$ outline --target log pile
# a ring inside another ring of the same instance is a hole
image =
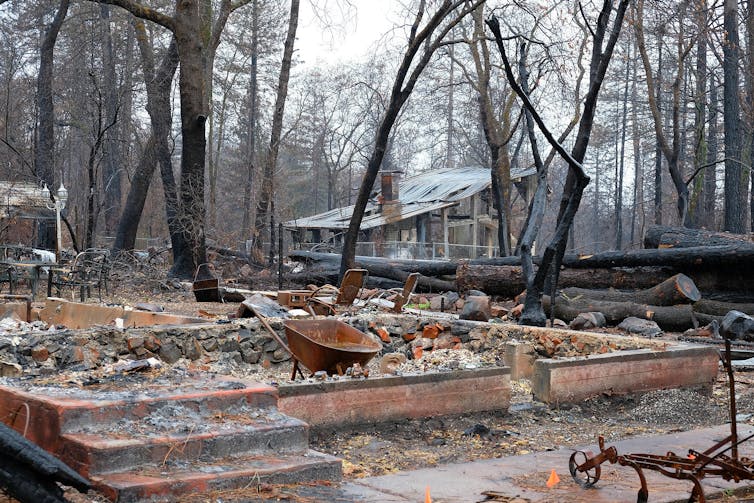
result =
[[[367,284],[370,288],[393,288],[402,287],[409,274],[413,272],[419,272],[421,276],[418,281],[416,292],[433,292],[456,291],[456,285],[452,276],[456,274],[457,263],[447,261],[389,259],[373,257],[356,256],[356,266],[369,270],[369,276]],[[326,283],[337,284],[341,255],[337,254],[302,251],[295,251],[288,254],[291,260],[307,263],[311,266],[306,272],[290,278],[302,283],[322,283],[322,279],[327,279]],[[451,275],[451,280],[445,277]]]
[[[556,317],[568,322],[582,312],[595,311],[603,313],[609,323],[616,323],[629,316],[656,321],[663,330],[678,331],[705,325],[733,310],[754,315],[754,243],[752,235],[741,236],[697,230],[665,227],[651,227],[647,234],[645,250],[611,251],[590,255],[567,254],[564,258],[558,286],[560,290],[552,308]],[[356,257],[358,266],[368,270],[373,281],[388,287],[389,283],[401,284],[410,272],[422,273],[417,291],[430,292],[479,290],[491,295],[512,298],[521,294],[525,287],[519,257],[480,259],[456,262],[452,261],[410,260]],[[318,265],[309,274],[328,276],[330,284],[336,282],[341,255],[296,251],[290,258]],[[549,299],[544,299],[545,311],[550,311]],[[534,257],[535,266],[540,258]]]

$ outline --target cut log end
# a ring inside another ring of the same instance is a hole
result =
[[[699,301],[701,298],[701,294],[698,289],[693,280],[684,274],[679,274],[675,276],[676,282],[676,288],[680,296],[684,297],[693,303]]]

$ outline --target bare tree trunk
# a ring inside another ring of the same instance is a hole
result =
[[[708,166],[705,170],[704,177],[704,200],[703,200],[706,228],[711,230],[718,228],[716,224],[716,182],[718,143],[718,101],[717,86],[715,81],[714,74],[711,73],[709,82],[710,92],[710,104],[708,108],[708,118],[707,151],[706,162]]]
[[[121,155],[119,128],[117,124],[107,130],[103,144],[103,166],[102,179],[104,186],[104,216],[105,232],[110,234],[115,231],[121,207],[121,168],[124,162]],[[100,10],[102,21],[102,42],[105,97],[105,122],[109,124],[114,123],[118,115],[119,102],[115,64],[115,59],[110,21],[110,6],[105,4],[100,4]]]
[[[706,39],[707,10],[706,0],[698,5],[696,12],[697,28],[699,35],[697,46],[695,78],[694,115],[694,157],[693,172],[697,174],[693,181],[693,187],[689,207],[689,226],[696,228],[703,226],[709,221],[709,215],[705,214],[705,208],[703,202],[706,196],[705,191],[706,187],[704,182],[705,178],[703,171],[714,170],[714,166],[703,167],[707,162],[707,147],[705,135],[706,82],[707,66],[706,54],[707,50]]]
[[[637,217],[640,212],[642,216],[642,226],[644,222],[644,205],[643,200],[644,192],[643,188],[642,155],[638,118],[638,98],[637,93],[638,71],[638,65],[634,64],[631,81],[632,93],[632,137],[634,172],[634,183],[632,201],[633,208],[631,220],[630,240],[632,248],[635,242],[635,235],[637,223]],[[635,39],[633,44],[636,45]]]
[[[259,47],[259,8],[257,0],[252,0],[252,25],[251,48],[251,59],[249,85],[247,93],[248,106],[246,148],[246,174],[244,186],[243,207],[243,215],[241,233],[242,240],[248,239],[251,228],[252,206],[251,201],[254,178],[256,147],[258,104],[258,71],[257,67]]]
[[[739,59],[738,17],[738,0],[724,0],[724,20],[725,36],[723,46],[724,95],[723,99],[725,158],[725,169],[724,230],[737,233],[745,233],[746,215],[744,206],[746,186],[743,177],[744,171],[740,154],[742,144],[739,131],[740,126],[739,77],[738,67]]]
[[[616,194],[616,207],[615,211],[616,225],[616,249],[620,250],[623,246],[623,187],[625,158],[626,136],[628,112],[627,110],[628,102],[629,82],[631,73],[632,62],[631,53],[631,47],[629,43],[626,70],[623,99],[621,137],[620,160],[619,164],[618,183]]]
[[[135,27],[142,58],[142,64],[147,92],[147,110],[150,116],[152,128],[152,135],[148,141],[134,175],[127,199],[123,209],[116,235],[114,250],[130,250],[134,248],[139,224],[155,167],[159,163],[162,176],[168,225],[171,236],[171,242],[180,242],[183,236],[176,219],[178,210],[176,189],[172,167],[172,161],[168,143],[172,124],[170,97],[171,86],[178,63],[178,55],[175,40],[172,41],[158,69],[155,74],[153,51],[147,40],[147,36],[143,22],[137,20]]]
[[[537,187],[531,201],[524,229],[519,247],[521,260],[522,272],[527,288],[537,288],[534,284],[535,278],[532,255],[532,248],[542,222],[546,208],[547,179],[548,165],[542,161],[534,128],[534,122],[530,110],[524,109],[526,126],[531,150],[537,172]],[[519,62],[519,75],[522,90],[528,95],[530,91],[528,80],[528,71],[526,65],[526,56],[525,45],[521,44],[521,56]]]
[[[55,178],[54,174],[55,160],[55,136],[54,128],[55,118],[53,102],[53,86],[54,49],[60,29],[67,14],[70,0],[61,0],[54,18],[45,33],[40,50],[40,66],[37,81],[37,104],[39,117],[38,121],[35,155],[35,173],[38,180],[47,184],[53,195],[55,191]],[[55,248],[55,234],[54,224],[50,225],[48,221],[41,221],[38,228],[37,245],[44,248],[50,249]]]
[[[508,137],[510,136],[510,118],[513,101],[512,96],[506,98],[502,113],[504,124],[496,118],[489,84],[491,67],[490,63],[489,52],[484,34],[483,9],[480,7],[472,13],[474,20],[474,42],[470,47],[475,66],[478,82],[475,83],[477,89],[482,127],[490,152],[492,193],[497,213],[499,255],[508,257],[511,253],[510,236],[510,157],[507,150]]]
[[[284,53],[279,78],[272,125],[270,141],[264,166],[261,191],[257,203],[257,211],[255,220],[254,247],[261,252],[261,231],[265,226],[269,215],[271,221],[269,231],[270,240],[269,255],[269,263],[272,264],[275,247],[274,238],[274,206],[273,202],[274,196],[274,172],[276,168],[282,130],[283,117],[288,87],[293,51],[298,23],[299,6],[300,0],[292,0],[291,4],[287,35],[284,45]]]
[[[659,94],[659,88],[654,89],[655,79],[647,51],[644,35],[643,22],[644,0],[638,0],[636,8],[635,27],[639,50],[644,68],[646,77],[649,105],[653,120],[656,136],[663,155],[667,162],[669,172],[677,194],[677,205],[679,220],[685,224],[688,210],[688,187],[684,179],[680,163],[680,156],[682,144],[680,116],[682,95],[681,84],[684,80],[685,59],[687,52],[684,48],[684,25],[683,20],[686,4],[682,2],[679,6],[679,27],[676,40],[677,56],[677,71],[672,86],[672,101],[671,116],[672,120],[671,133],[672,139],[668,140],[662,126],[662,112],[656,98],[652,93],[653,89]],[[656,174],[655,201],[657,205],[657,191],[662,185],[658,183]],[[662,72],[658,72],[657,79],[659,86]],[[658,219],[656,212],[656,224]]]
[[[662,219],[663,215],[662,208],[662,149],[659,136],[656,136],[655,153],[654,191],[654,221],[656,225],[662,225]],[[659,54],[658,59],[658,67],[656,87],[655,91],[656,95],[656,100],[658,109],[662,108],[662,90],[663,68],[662,31],[658,38],[658,50]],[[652,93],[653,89],[648,89],[648,93]]]
[[[750,229],[754,230],[754,169],[750,168],[754,157],[754,0],[747,0],[746,5],[747,14],[746,19],[746,39],[748,50],[747,58],[748,66],[746,74],[746,85],[747,89],[746,93],[749,119],[749,170],[751,181],[751,190],[749,193],[749,221]]]

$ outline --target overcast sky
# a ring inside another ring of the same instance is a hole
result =
[[[395,0],[351,0],[351,9],[342,10],[332,0],[327,3],[329,7],[327,14],[331,18],[323,22],[317,17],[310,1],[302,2],[300,12],[296,46],[299,57],[306,66],[322,63],[334,63],[352,60],[362,60],[376,48],[380,43],[384,43],[384,35],[391,30],[399,16],[395,11],[398,4]]]

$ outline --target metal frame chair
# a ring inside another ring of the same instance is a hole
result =
[[[368,271],[365,269],[350,269],[345,272],[339,288],[329,285],[325,285],[314,291],[312,295],[307,301],[306,307],[309,312],[322,315],[331,314],[335,314],[337,306],[346,307],[351,306],[359,295],[368,277]],[[329,292],[333,297],[327,298],[317,297],[324,292]]]
[[[104,287],[106,293],[109,293],[108,277],[110,269],[110,255],[109,250],[92,248],[80,252],[75,258],[70,267],[64,268],[55,268],[50,270],[50,284],[56,288],[56,292],[59,296],[62,289],[69,287],[73,289],[79,288],[81,302],[85,301],[91,294],[92,287],[96,287],[99,301],[102,302],[102,288]]]

